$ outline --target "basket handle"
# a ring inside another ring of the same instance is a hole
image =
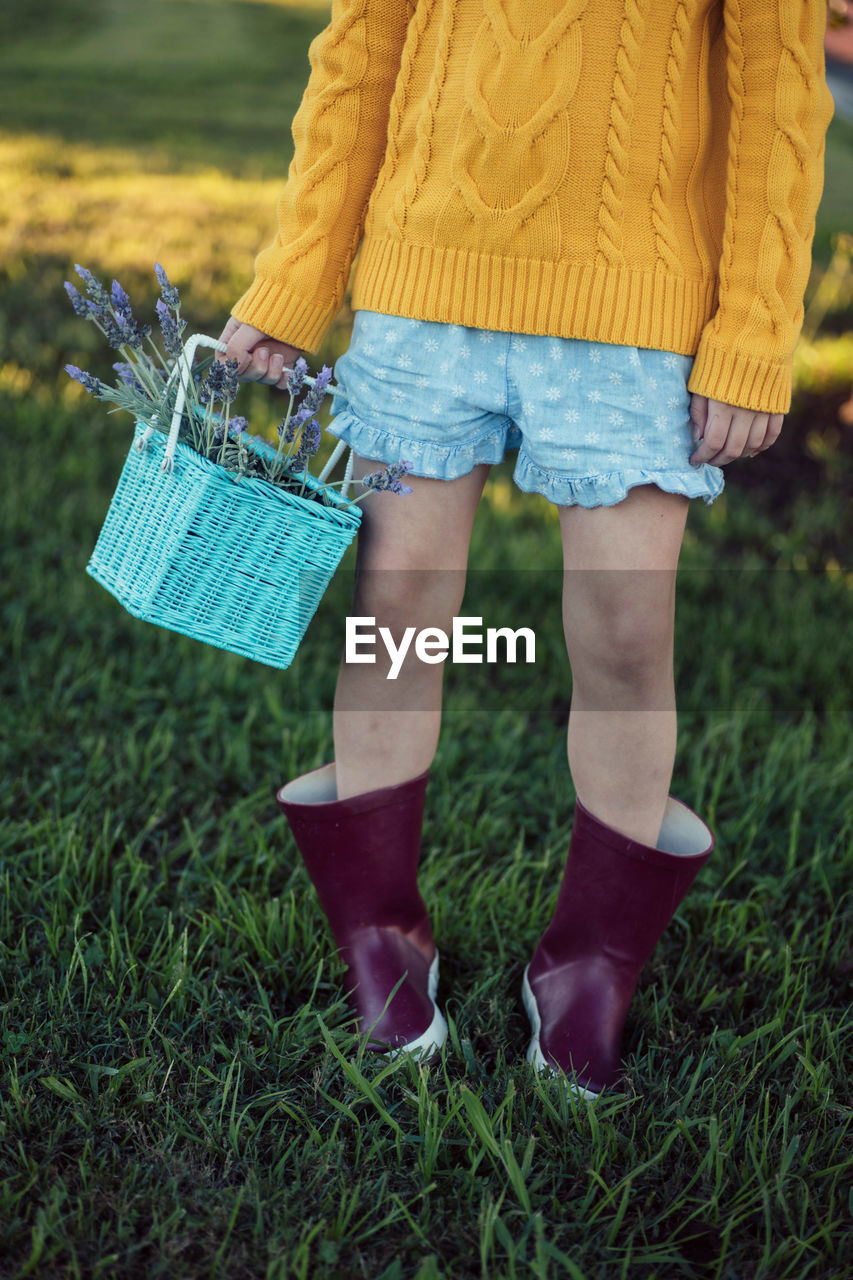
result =
[[[318,475],[318,482],[323,483],[336,464],[341,454],[347,447],[345,440],[339,440],[326,463]],[[348,498],[350,488],[353,482],[352,478],[354,451],[350,448],[340,494],[344,499]]]
[[[217,339],[201,334],[195,334],[184,345],[181,360],[177,361],[170,377],[170,382],[179,372],[180,382],[161,468],[165,472],[172,472],[174,465],[174,458],[187,392],[191,384],[191,370],[196,351],[201,346],[223,353],[227,350],[226,344]],[[339,441],[317,479],[322,483],[326,479],[346,446],[345,441]],[[353,453],[350,449],[341,494],[346,499],[352,481]],[[155,427],[149,426],[138,441],[138,447],[142,449],[149,438],[153,435]],[[316,378],[306,374],[303,381],[313,386]]]
[[[180,384],[178,389],[169,433],[160,470],[171,472],[174,465],[174,458],[187,392],[191,384],[191,369],[197,348],[202,346],[224,353],[227,349],[226,345],[218,340],[202,334],[195,334],[188,340],[183,349],[183,359],[175,363],[180,375]]]

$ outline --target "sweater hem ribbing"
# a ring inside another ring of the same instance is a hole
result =
[[[493,330],[589,340],[670,351],[686,355],[695,354],[704,327],[716,304],[717,279],[702,282],[670,275],[566,261],[552,262],[496,256],[465,249],[418,245],[365,236],[353,284],[353,307]]]

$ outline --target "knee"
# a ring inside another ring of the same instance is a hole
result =
[[[460,611],[465,587],[465,570],[418,569],[374,566],[368,571],[358,572],[352,607],[357,614],[375,618],[377,626],[387,627],[395,637],[411,625],[420,629],[431,626],[449,630],[453,617]]]
[[[580,628],[568,624],[566,630],[567,649],[575,678],[589,677],[634,686],[659,683],[662,676],[671,676],[673,657],[673,616],[667,609],[629,608],[599,610]]]

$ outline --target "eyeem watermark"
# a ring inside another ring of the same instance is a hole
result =
[[[524,663],[535,663],[535,633],[529,628],[487,628],[485,634],[485,659],[483,655],[484,639],[481,617],[453,617],[451,636],[439,628],[427,627],[418,631],[414,626],[407,627],[397,645],[389,628],[379,626],[378,635],[392,663],[385,679],[396,680],[413,642],[415,656],[424,663],[437,664],[450,658],[453,664],[516,663],[519,638],[524,640]],[[347,616],[345,634],[345,662],[367,664],[376,663],[377,633],[374,616]],[[499,657],[498,640],[504,641],[504,656]]]

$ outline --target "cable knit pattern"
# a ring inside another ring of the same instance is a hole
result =
[[[725,230],[719,274],[722,292],[730,292],[734,255],[734,239],[738,221],[738,167],[743,127],[745,97],[744,70],[744,53],[739,0],[727,0],[724,9],[724,22],[727,57],[727,86],[730,105],[728,139],[728,161],[726,175],[726,189]],[[718,332],[723,316],[719,311],[714,320],[714,330]]]
[[[802,246],[808,244],[813,232],[813,220],[796,219],[793,211],[808,208],[808,163],[811,127],[818,107],[818,100],[813,92],[820,70],[809,56],[808,45],[813,45],[809,28],[815,28],[814,7],[801,6],[799,12],[787,7],[780,12],[781,35],[785,48],[782,57],[783,77],[791,83],[800,82],[800,92],[776,93],[774,101],[778,131],[770,155],[767,186],[769,213],[762,235],[758,263],[757,281],[760,304],[756,306],[751,333],[769,331],[787,347],[795,338],[803,319],[802,290],[806,278],[796,282],[794,289],[786,287],[787,279],[796,273],[798,261],[803,261]]]
[[[312,43],[310,54],[312,65],[322,64],[331,74],[322,83],[315,78],[310,83],[292,123],[296,147],[291,173],[295,180],[293,207],[301,231],[290,239],[289,251],[292,263],[310,255],[310,269],[319,275],[324,268],[329,248],[327,212],[334,200],[333,186],[341,181],[341,169],[346,163],[358,138],[358,113],[354,93],[362,82],[367,71],[368,55],[364,31],[364,11],[368,0],[352,0],[349,10],[344,12]],[[308,156],[303,145],[308,120],[334,134],[336,146]]]
[[[403,50],[400,69],[390,107],[388,138],[384,162],[377,179],[373,194],[374,198],[378,197],[387,183],[397,171],[399,156],[398,136],[410,95],[414,69],[417,64],[419,52],[425,31],[435,8],[436,0],[425,0],[416,7]]]
[[[616,57],[616,73],[613,83],[606,153],[604,159],[604,173],[598,217],[599,226],[597,240],[600,258],[614,266],[623,262],[624,202],[637,83],[637,71],[645,29],[645,0],[627,0]]]
[[[670,204],[680,129],[680,96],[686,47],[695,10],[695,0],[679,0],[671,35],[664,94],[663,126],[657,184],[652,194],[652,216],[658,255],[667,270],[680,275],[683,270]]]
[[[394,201],[390,222],[392,231],[402,239],[408,208],[415,199],[428,171],[432,145],[432,137],[436,113],[446,78],[448,60],[454,20],[455,0],[443,0],[442,20],[440,24],[433,71],[417,124],[417,143],[408,175]],[[433,0],[429,0],[424,9],[431,9]]]
[[[560,230],[553,197],[565,179],[571,144],[571,130],[567,108],[575,95],[580,77],[582,44],[579,20],[588,0],[567,0],[552,17],[531,5],[526,13],[499,0],[484,0],[484,17],[476,33],[465,72],[465,109],[451,155],[451,175],[455,190],[450,193],[436,223],[436,241],[450,234],[456,216],[455,198],[458,191],[475,226],[482,226],[497,250],[536,253],[554,260],[560,256]],[[547,203],[551,205],[535,225],[527,226]],[[509,17],[512,7],[519,34],[514,33]],[[516,181],[508,185],[507,175],[516,174]]]
[[[310,82],[293,124],[295,155],[279,207],[278,235],[257,258],[255,280],[233,314],[294,346],[316,351],[339,308],[357,250],[351,294],[354,308],[470,326],[656,348],[694,357],[688,389],[722,401],[768,412],[785,412],[790,405],[792,353],[800,329],[815,215],[823,184],[824,137],[833,106],[823,72],[824,0],[565,0],[333,0],[331,22],[310,47]]]
[[[720,274],[720,308],[702,333],[690,382],[691,389],[720,388],[714,398],[731,399],[730,387],[747,407],[785,411],[789,405],[792,355],[802,322],[802,304],[809,271],[815,212],[822,187],[825,131],[834,107],[825,79],[823,44],[825,9],[813,0],[783,0],[772,13],[752,0],[724,0],[729,92],[732,100],[728,146],[725,233]],[[776,50],[771,61],[766,50]]]

